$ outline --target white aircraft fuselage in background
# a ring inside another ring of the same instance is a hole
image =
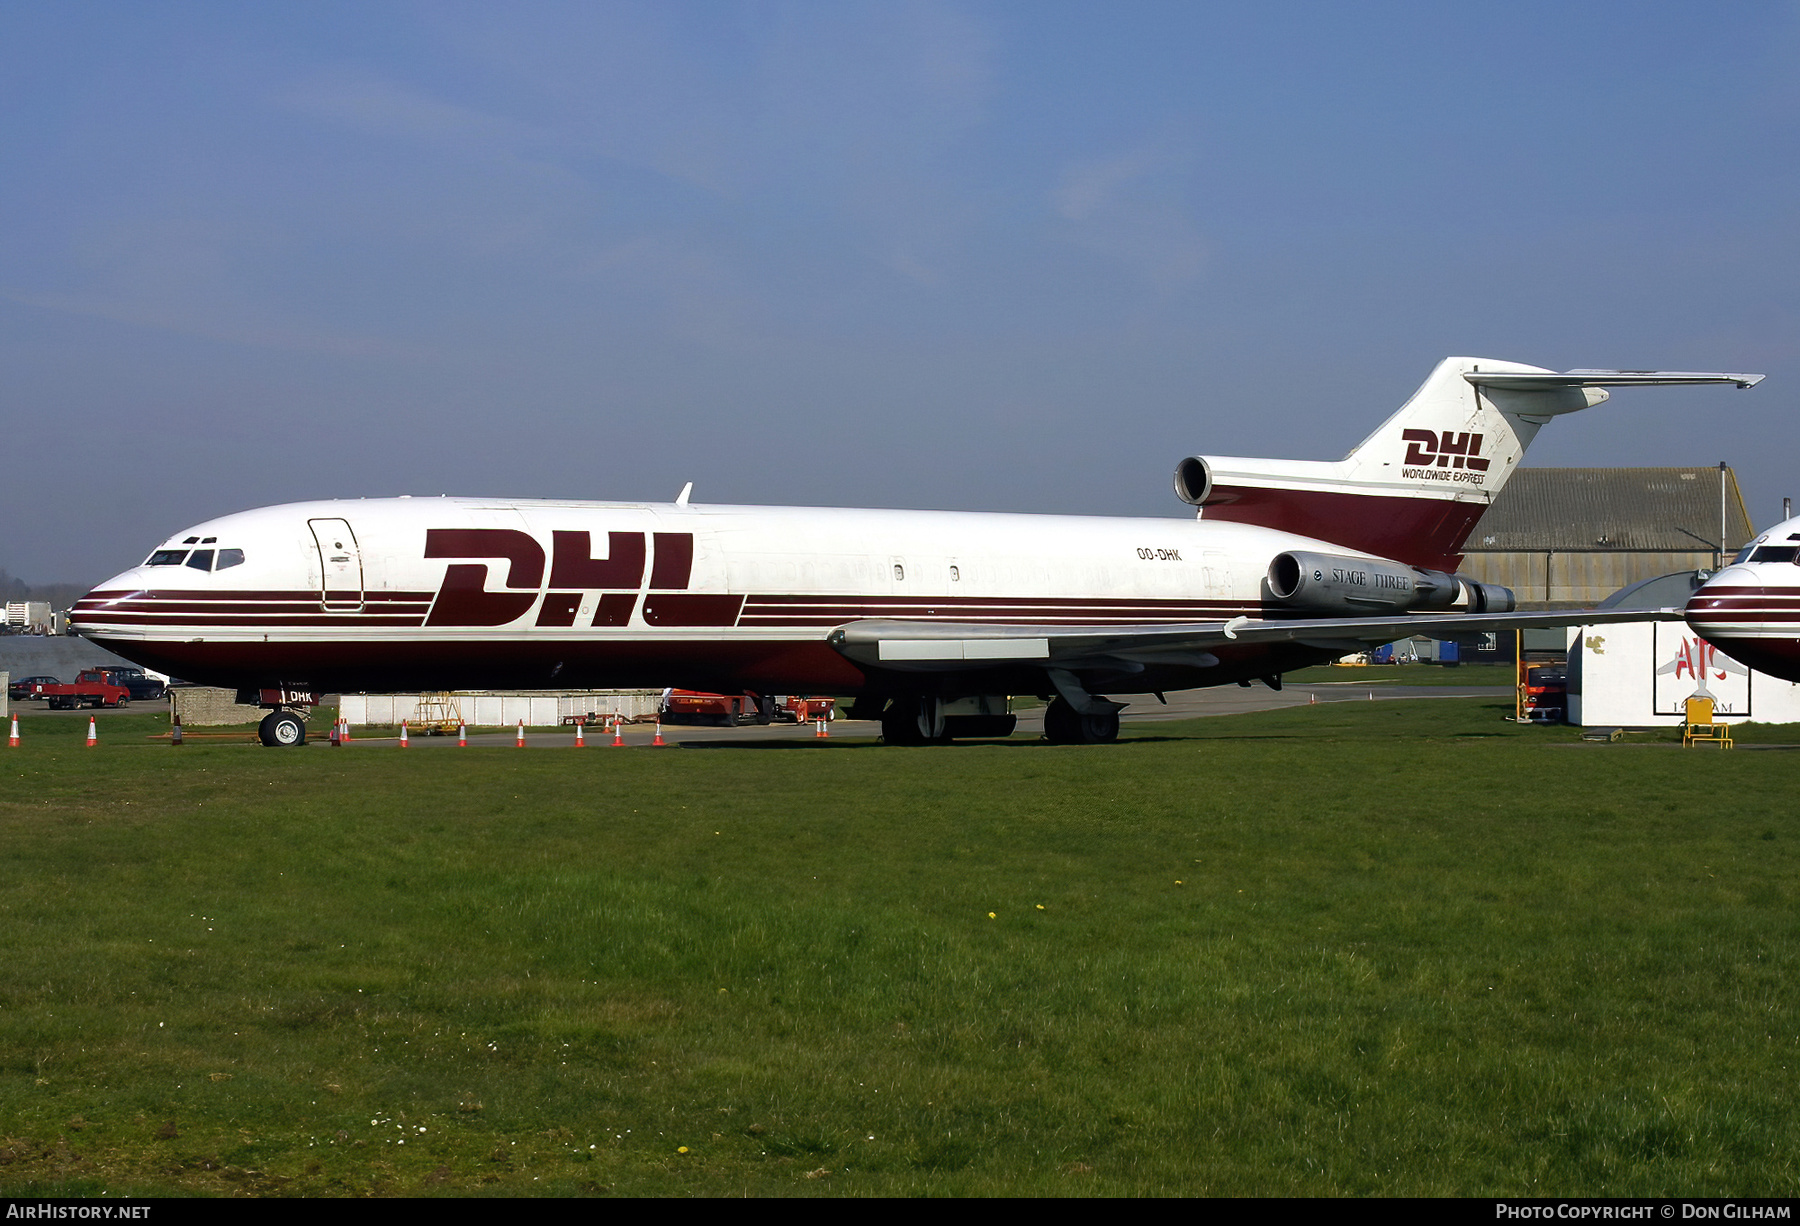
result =
[[[1800,518],[1789,519],[1759,535],[1693,595],[1684,610],[1692,630],[1741,663],[1777,678],[1800,683]]]
[[[941,739],[959,711],[992,712],[992,699],[1023,692],[1052,698],[1052,739],[1105,740],[1116,734],[1118,705],[1100,693],[1151,693],[1262,678],[1415,633],[1443,634],[1570,622],[1568,615],[1514,616],[1510,593],[1454,576],[1463,541],[1545,421],[1605,401],[1601,387],[1665,383],[1756,383],[1760,375],[1552,370],[1478,359],[1446,359],[1408,402],[1341,462],[1191,457],[1176,468],[1176,493],[1199,509],[1195,520],[693,505],[491,499],[413,498],[300,503],[233,514],[186,529],[75,605],[71,626],[132,661],[197,682],[261,691],[406,691],[484,688],[663,688],[857,696],[889,725],[890,738]]]

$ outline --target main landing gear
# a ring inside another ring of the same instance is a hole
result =
[[[1014,716],[1004,713],[1004,698],[945,700],[928,696],[909,696],[892,698],[879,713],[883,740],[888,745],[916,746],[946,744],[957,737],[1002,738],[1011,735],[1017,722]],[[1055,744],[1096,744],[1116,742],[1120,733],[1119,705],[1084,695],[1089,709],[1085,712],[1062,696],[1055,697],[1044,713],[1044,738]],[[852,718],[866,718],[852,710]]]
[[[1016,726],[1016,717],[1008,713],[1006,696],[982,696],[948,699],[931,696],[906,696],[893,698],[879,714],[885,744],[912,746],[946,744],[957,738],[1005,738],[1012,734]],[[860,718],[853,706],[850,718]]]
[[[1119,734],[1120,720],[1117,710],[1099,714],[1083,714],[1065,699],[1059,696],[1051,702],[1045,712],[1044,727],[1046,739],[1053,743],[1092,744],[1116,742]]]

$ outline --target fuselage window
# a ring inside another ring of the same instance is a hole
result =
[[[214,551],[210,549],[194,550],[187,563],[189,567],[206,571],[211,571]]]
[[[222,570],[242,564],[245,560],[244,551],[240,549],[229,548],[219,550],[215,570]]]
[[[187,555],[187,549],[166,549],[154,552],[146,562],[146,566],[168,566],[179,565]]]

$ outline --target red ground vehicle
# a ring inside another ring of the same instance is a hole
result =
[[[750,693],[728,695],[671,689],[665,693],[659,711],[662,722],[674,724],[700,724],[734,726],[745,723],[796,723],[831,717],[834,699],[793,696],[760,696]]]
[[[747,717],[753,721],[758,710],[755,696],[747,694],[727,695],[679,690],[670,690],[664,694],[659,710],[659,717],[663,723],[734,726]]]
[[[1518,707],[1516,717],[1522,721],[1557,723],[1565,722],[1567,709],[1567,669],[1565,664],[1552,662],[1537,663],[1521,662],[1519,666]]]
[[[74,683],[35,686],[34,696],[44,698],[50,709],[75,709],[82,706],[105,707],[121,707],[129,705],[131,698],[130,689],[117,682],[107,669],[91,669],[82,671]]]

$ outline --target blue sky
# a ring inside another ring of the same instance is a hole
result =
[[[1641,390],[1543,431],[1530,464],[1734,464],[1761,525],[1800,487],[1795,465],[1800,10],[1790,4],[1395,5],[664,3],[645,4],[9,4],[0,11],[0,427],[12,489],[0,565],[29,582],[99,581],[190,521],[297,498],[447,493],[666,500],[692,479],[696,500],[1177,515],[1168,473],[1186,453],[1337,458],[1452,353],[1540,364],[1767,371],[1762,388]]]

